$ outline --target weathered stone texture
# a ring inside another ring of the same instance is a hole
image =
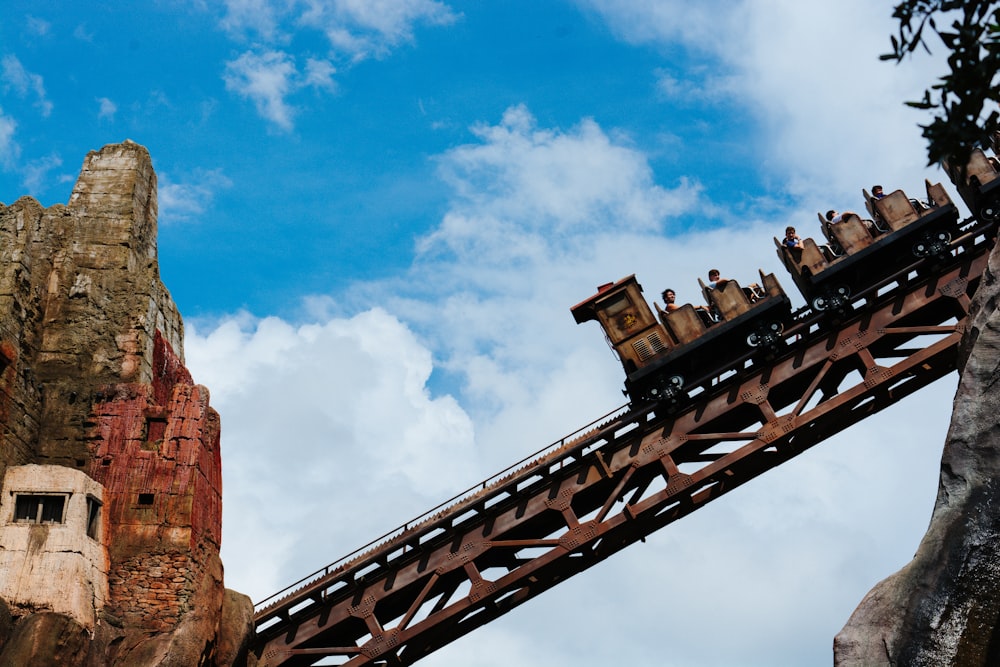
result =
[[[182,324],[179,314],[159,278],[156,257],[156,179],[146,149],[128,142],[89,153],[68,205],[43,209],[31,198],[22,198],[9,207],[0,205],[0,353],[7,349],[0,378],[0,410],[7,414],[0,464],[45,463],[83,467],[87,461],[84,423],[95,388],[109,382],[151,383],[154,336],[158,330],[174,350],[182,350]]]
[[[120,560],[147,553],[153,544],[159,549],[175,548],[189,550],[205,540],[217,551],[221,542],[221,457],[219,447],[220,432],[218,414],[208,406],[208,392],[203,386],[183,383],[187,371],[171,389],[166,405],[153,402],[162,380],[149,384],[111,384],[98,394],[93,416],[93,443],[91,476],[107,488],[107,513],[112,529],[110,548],[113,558]],[[161,368],[177,369],[176,359],[162,338],[156,337],[156,346]]]
[[[22,610],[46,609],[68,615],[90,631],[97,623],[97,611],[106,604],[108,597],[108,562],[100,530],[100,521],[95,521],[94,534],[90,534],[89,502],[91,498],[99,504],[104,500],[102,486],[80,471],[60,466],[9,466],[3,480],[3,493],[0,501],[0,563],[0,598]],[[15,500],[20,494],[48,494],[55,492],[68,493],[63,523],[17,523],[14,518]]]
[[[1000,312],[997,305],[1000,294],[1000,256],[995,250],[972,304],[970,322],[963,341],[959,366],[960,377],[951,424],[942,457],[938,494],[930,525],[911,563],[878,584],[864,599],[834,641],[835,664],[842,667],[894,665],[938,667],[970,667],[1000,665],[1000,424]]]
[[[245,595],[226,589],[224,595],[219,635],[217,639],[215,661],[219,665],[246,665],[250,667],[256,662],[255,657],[250,651],[252,635],[244,630],[253,627],[253,607],[250,598]]]
[[[102,500],[100,532],[69,548],[81,555],[40,559],[29,551],[69,534],[62,525],[25,525],[0,512],[0,559],[8,575],[0,619],[0,664],[117,665],[247,665],[246,646],[252,633],[252,607],[245,596],[226,596],[219,553],[221,542],[221,466],[219,417],[210,406],[208,390],[194,383],[182,360],[182,320],[159,276],[156,248],[156,177],[146,149],[129,141],[88,154],[68,205],[45,209],[28,197],[0,210],[0,470],[65,470],[92,480],[93,492],[82,491],[68,481],[52,491],[64,493],[77,508],[85,492]],[[37,574],[27,587],[13,585],[7,566],[15,562],[26,572]],[[75,596],[70,608],[55,596],[75,587],[87,594]],[[243,625],[223,628],[224,618]]]

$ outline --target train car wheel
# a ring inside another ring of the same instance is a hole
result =
[[[820,295],[812,299],[812,307],[818,311],[822,311],[827,309],[829,305],[828,298],[824,295]]]
[[[784,329],[783,323],[777,321],[771,321],[749,334],[746,339],[747,344],[751,347],[774,346],[780,341],[780,336]]]
[[[645,389],[642,393],[643,400],[650,401],[661,401],[673,402],[682,391],[684,383],[684,378],[679,375],[674,375],[669,377],[660,379]]]
[[[995,222],[1000,216],[1000,203],[996,202],[991,202],[980,208],[979,216],[982,221],[989,222]]]
[[[948,251],[951,236],[948,231],[943,230],[936,233],[926,233],[913,247],[913,254],[918,257],[923,258],[935,255],[942,255]]]
[[[679,375],[673,375],[661,382],[660,387],[659,396],[660,400],[674,400],[681,393],[684,383],[683,377]]]

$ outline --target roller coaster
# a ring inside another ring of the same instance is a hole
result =
[[[761,273],[760,291],[747,293],[736,281],[702,288],[711,317],[705,318],[690,304],[653,314],[634,275],[608,284],[570,310],[577,322],[598,321],[623,367],[628,404],[255,605],[255,653],[260,665],[407,666],[838,432],[896,402],[954,370],[973,295],[995,242],[1000,211],[1000,169],[995,158],[976,148],[966,168],[946,170],[973,216],[964,220],[942,185],[926,183],[926,200],[911,199],[900,189],[880,199],[864,192],[868,217],[848,213],[834,225],[820,216],[822,236],[792,249],[775,239],[778,255],[807,304],[795,311],[775,275]]]

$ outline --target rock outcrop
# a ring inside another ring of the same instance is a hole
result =
[[[0,508],[0,665],[247,665],[253,611],[248,597],[224,589],[221,559],[221,485],[220,424],[206,388],[195,384],[183,363],[183,329],[180,315],[159,277],[156,249],[156,177],[146,149],[127,141],[89,153],[68,204],[45,209],[28,197],[0,207]]]
[[[960,379],[951,423],[942,457],[939,490],[929,527],[911,563],[875,586],[864,598],[834,642],[835,666],[868,667],[886,666],[969,667],[1000,665],[1000,460],[1000,299],[1000,254],[994,251],[973,301],[959,359]]]

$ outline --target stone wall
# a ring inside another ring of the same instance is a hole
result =
[[[124,383],[107,386],[94,405],[92,477],[104,485],[109,529],[108,548],[112,564],[111,583],[113,613],[135,626],[157,631],[185,611],[194,585],[205,574],[206,560],[192,555],[218,554],[221,544],[221,465],[218,415],[209,407],[207,389],[191,383],[189,375],[161,337],[155,337],[155,356],[161,360],[156,367],[166,370],[151,385]],[[170,399],[159,405],[155,399],[157,394]]]
[[[28,197],[0,209],[0,473],[32,465],[68,470],[90,480],[103,500],[102,527],[92,560],[106,571],[106,590],[91,596],[90,609],[68,613],[69,619],[55,620],[51,613],[67,615],[57,598],[59,587],[79,585],[79,574],[53,575],[50,600],[36,590],[29,602],[11,592],[0,601],[0,610],[9,609],[11,627],[6,629],[0,612],[0,664],[47,664],[86,665],[246,665],[246,649],[252,630],[252,610],[247,596],[227,595],[222,582],[220,419],[209,403],[208,389],[194,383],[183,362],[183,321],[159,276],[156,245],[156,178],[147,149],[127,140],[87,155],[68,204],[45,209]],[[222,618],[242,618],[240,628],[221,628]],[[25,528],[0,524],[0,546],[9,530]]]
[[[99,511],[91,523],[88,500],[96,503],[99,509],[103,503],[103,488],[82,472],[61,466],[31,465],[8,467],[3,482],[4,493],[0,497],[0,573],[0,597],[14,607],[28,610],[47,609],[68,615],[89,630],[94,629],[98,610],[103,609],[108,597],[107,555],[103,543],[103,518]],[[15,518],[15,507],[20,496],[59,496],[65,500],[61,521],[34,523]]]

